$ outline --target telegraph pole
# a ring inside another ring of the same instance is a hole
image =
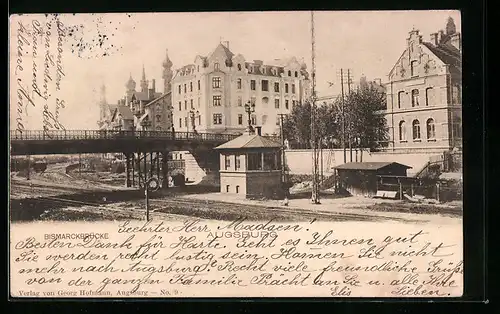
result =
[[[345,137],[345,113],[344,98],[344,94],[343,69],[340,70],[341,82],[341,95],[342,99],[341,103],[342,121],[342,137],[341,141],[343,152],[344,159],[344,163],[346,163],[347,159],[346,156]]]
[[[316,72],[315,63],[315,40],[314,17],[314,13],[315,12],[311,11],[311,33],[312,61],[312,84],[311,107],[311,137],[313,149],[313,154],[312,158],[313,166],[312,172],[313,178],[312,195],[311,200],[313,204],[320,204],[319,188],[318,179],[318,159],[319,159],[317,146],[318,142],[316,134],[316,83],[315,70]]]
[[[287,115],[283,113],[279,113],[278,116],[280,116],[280,139],[282,148],[281,157],[282,178],[282,183],[285,184],[287,180],[286,181],[285,166],[286,161],[285,158],[285,146],[284,139],[285,141],[283,129],[284,121],[284,116],[286,116]]]
[[[350,162],[352,162],[352,119],[352,115],[349,115],[349,119],[348,124],[349,128],[348,137],[349,153],[350,157]],[[347,69],[347,79],[348,91],[348,95],[350,95],[351,91],[351,85],[352,81],[350,73],[350,69]]]
[[[347,131],[346,128],[345,96],[344,87],[344,83],[347,83],[347,94],[349,95],[351,91],[352,78],[351,75],[351,70],[347,68],[347,81],[344,81],[345,69],[341,68],[340,70],[341,92],[341,98],[342,104],[341,102],[342,122],[342,136],[341,140],[344,157],[344,163],[348,162],[347,161],[346,142],[346,138],[347,138],[350,151],[350,160],[352,163],[352,152],[350,128],[351,123],[350,119],[347,119]],[[346,135],[346,130],[348,134]]]

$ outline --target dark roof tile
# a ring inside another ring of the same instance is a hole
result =
[[[378,170],[393,164],[408,168],[408,169],[412,168],[412,167],[395,162],[353,162],[349,163],[346,163],[335,167],[336,169],[351,170]]]
[[[251,135],[245,134],[238,137],[215,148],[216,149],[233,149],[264,148],[280,148],[281,146],[279,143],[264,137],[257,135]]]
[[[133,114],[129,107],[124,105],[118,105],[116,109],[118,112],[122,117],[122,119],[127,120],[133,120],[134,118]]]

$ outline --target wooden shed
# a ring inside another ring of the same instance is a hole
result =
[[[374,196],[377,192],[377,176],[385,175],[386,176],[396,176],[407,177],[407,170],[412,167],[395,162],[354,162],[340,165],[334,168],[338,179],[338,187],[342,190],[347,191],[353,195]]]

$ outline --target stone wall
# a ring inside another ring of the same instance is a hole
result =
[[[396,162],[413,167],[407,171],[409,176],[413,175],[423,168],[430,159],[438,155],[443,153],[435,150],[424,150],[412,152],[394,152],[390,151],[384,152],[370,152],[367,150],[358,149],[358,150],[353,149],[352,156],[352,162]],[[308,149],[301,149],[297,150],[285,150],[285,157],[288,169],[290,174],[312,174],[312,150]],[[322,166],[324,176],[333,175],[333,167],[340,165],[344,163],[344,154],[342,149],[324,149],[320,155],[320,170]],[[346,149],[346,157],[347,163],[351,161],[349,149]]]

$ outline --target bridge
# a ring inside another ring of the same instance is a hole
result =
[[[197,161],[201,168],[215,170],[219,168],[219,157],[213,148],[237,137],[239,135],[189,132],[153,131],[86,130],[26,130],[22,131],[10,131],[10,155],[21,155],[75,154],[88,153],[123,153],[126,158],[126,186],[142,185],[149,177],[156,176],[161,179],[168,177],[168,154],[172,151],[189,151]]]
[[[182,150],[191,151],[199,149],[210,149],[233,139],[239,135],[190,132],[150,131],[78,130],[57,130],[51,131],[31,130],[23,131],[10,131],[11,155],[31,155],[97,153],[113,153],[154,152]]]

